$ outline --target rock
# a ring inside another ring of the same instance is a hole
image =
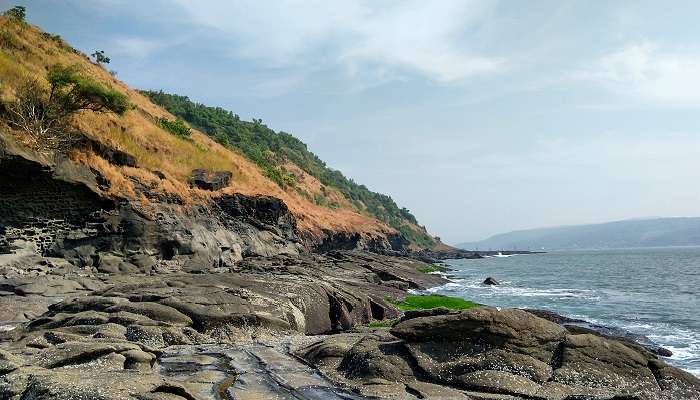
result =
[[[554,382],[599,388],[613,388],[637,391],[656,387],[657,383],[654,375],[647,366],[649,360],[639,353],[619,342],[607,340],[598,336],[589,334],[567,335],[559,351],[558,360],[553,378]]]
[[[452,311],[444,307],[438,307],[436,308],[420,310],[413,310],[405,311],[403,316],[400,320],[401,322],[412,319],[422,317],[427,317],[440,315],[444,315],[452,313]]]
[[[158,303],[148,302],[126,302],[109,307],[105,311],[109,313],[123,312],[127,312],[135,314],[143,315],[153,320],[158,321],[166,322],[173,325],[184,326],[191,326],[193,322],[191,318],[172,307]]]
[[[498,393],[517,396],[532,397],[536,396],[541,387],[537,384],[525,378],[504,372],[488,370],[467,373],[459,376],[455,379],[460,385],[467,389],[478,391],[484,391],[490,393]]]
[[[99,272],[115,274],[120,273],[125,273],[125,274],[138,272],[140,270],[136,266],[126,261],[122,258],[114,255],[106,254],[100,254],[97,269]]]
[[[120,354],[125,357],[124,369],[133,369],[143,371],[150,371],[156,359],[156,358],[152,353],[146,352],[139,350],[128,350]]]
[[[23,365],[23,361],[18,357],[4,350],[0,349],[0,375],[3,375],[13,371]]]
[[[482,283],[485,285],[500,285],[500,283],[495,279],[491,277],[487,277]]]
[[[78,342],[69,342],[59,344],[53,347],[48,348],[36,355],[32,361],[35,364],[50,369],[70,365],[87,363],[104,355],[115,352],[116,348],[107,344]]]
[[[429,341],[454,343],[464,343],[467,348],[478,346],[488,349],[497,347],[527,354],[543,362],[549,362],[556,348],[567,332],[565,328],[521,310],[504,309],[500,310],[488,307],[479,307],[458,313],[428,317],[420,317],[400,322],[391,329],[392,334],[409,342],[425,342]]]
[[[401,344],[388,338],[383,338],[379,336],[371,335],[363,338],[356,343],[349,351],[343,359],[338,369],[344,372],[346,377],[351,378],[371,379],[378,378],[390,381],[402,381],[414,376],[415,374],[405,357],[400,356],[406,351]]]
[[[209,171],[202,169],[196,169],[192,171],[190,182],[194,186],[204,190],[217,191],[229,185],[232,175],[232,173],[228,171]]]

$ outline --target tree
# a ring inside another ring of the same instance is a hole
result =
[[[95,61],[98,65],[105,64],[109,64],[111,60],[110,59],[109,57],[105,56],[105,54],[103,50],[94,50],[96,51],[90,55],[95,59]]]
[[[13,20],[20,22],[25,22],[26,14],[26,7],[22,6],[16,6],[4,12],[4,15]]]
[[[16,101],[4,105],[2,115],[9,125],[26,133],[34,142],[38,149],[51,151],[65,150],[71,146],[78,137],[70,128],[70,121],[74,114],[82,109],[97,112],[111,112],[123,115],[130,107],[126,96],[110,88],[105,87],[91,79],[80,74],[76,67],[67,67],[56,65],[51,68],[47,76],[49,90],[36,79],[30,79],[20,86],[16,93]]]

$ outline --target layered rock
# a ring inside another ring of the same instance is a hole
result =
[[[462,312],[420,312],[406,317],[387,332],[326,339],[299,350],[300,357],[318,364],[324,373],[358,389],[364,394],[388,398],[439,398],[445,385],[455,391],[447,398],[508,399],[523,398],[536,399],[700,399],[700,380],[689,374],[669,366],[653,354],[640,346],[590,334],[572,334],[566,328],[525,311],[481,307]],[[418,381],[423,389],[416,389]]]

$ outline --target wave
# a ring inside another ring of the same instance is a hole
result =
[[[488,297],[504,296],[523,297],[549,297],[562,299],[565,298],[582,298],[590,300],[599,300],[600,296],[593,290],[584,289],[562,288],[556,288],[542,289],[525,287],[509,286],[511,281],[504,281],[499,285],[492,286],[483,284],[479,281],[469,281],[465,279],[455,279],[441,286],[428,289],[429,293],[471,291],[477,291],[479,296]]]
[[[493,286],[485,285],[479,280],[462,278],[458,279],[452,278],[449,282],[443,285],[425,290],[420,293],[437,293],[462,297],[477,301],[492,298],[495,303],[497,298],[510,298],[511,300],[521,298],[530,298],[531,301],[522,301],[526,304],[533,301],[541,306],[556,312],[558,307],[565,302],[570,305],[572,301],[587,303],[601,301],[601,295],[605,296],[605,291],[598,291],[591,289],[563,288],[538,288],[514,286],[512,281],[502,281],[501,285]],[[667,358],[671,363],[695,375],[700,377],[700,333],[680,327],[670,322],[651,322],[619,319],[611,320],[607,318],[601,319],[575,312],[566,315],[571,318],[581,319],[593,324],[618,328],[637,334],[644,335],[654,343],[672,351],[673,355]],[[525,307],[521,304],[514,307]],[[482,302],[489,304],[488,300]],[[561,304],[555,301],[560,300]]]

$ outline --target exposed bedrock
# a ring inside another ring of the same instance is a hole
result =
[[[152,192],[138,182],[133,182],[137,191],[150,199],[146,207],[137,201],[107,198],[101,193],[109,188],[107,182],[97,171],[76,165],[65,159],[47,159],[8,141],[0,161],[0,254],[25,250],[44,255],[62,257],[81,267],[94,267],[103,272],[149,272],[154,269],[189,271],[205,271],[232,267],[246,257],[283,254],[294,255],[310,250],[322,252],[338,249],[359,249],[386,252],[405,249],[406,240],[395,234],[373,236],[341,232],[324,232],[317,237],[310,234],[302,236],[297,228],[296,220],[282,200],[268,196],[222,195],[200,205],[193,204],[183,205],[179,199]],[[109,152],[111,158],[123,159]]]
[[[359,388],[362,393],[387,398],[409,398],[406,393],[414,393],[417,398],[439,398],[436,391],[451,388],[455,391],[447,398],[478,399],[650,399],[700,399],[700,380],[689,374],[667,365],[655,355],[639,346],[590,334],[572,334],[563,327],[524,311],[480,307],[468,311],[445,313],[415,313],[399,322],[388,332],[330,337],[299,350],[298,354],[309,362],[316,363],[324,373],[344,383]]]

